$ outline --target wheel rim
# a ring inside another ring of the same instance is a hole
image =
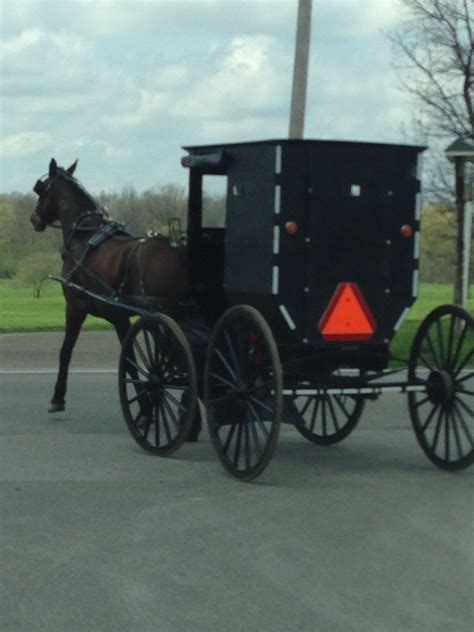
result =
[[[328,445],[341,441],[356,427],[366,402],[360,397],[325,393],[321,395],[297,396],[292,401],[298,413],[295,417],[295,426],[304,437],[317,444]]]
[[[261,473],[268,463],[277,440],[280,422],[282,402],[281,370],[275,343],[268,327],[259,314],[250,308],[239,307],[230,309],[217,325],[210,342],[206,367],[205,398],[210,435],[217,453],[224,466],[233,476],[245,480],[251,480]]]
[[[431,461],[440,467],[452,470],[465,468],[474,461],[474,411],[473,407],[474,387],[474,342],[473,319],[470,314],[455,306],[442,306],[433,312],[422,324],[413,344],[409,367],[409,382],[426,381],[426,393],[409,393],[409,404],[411,417],[419,443]]]
[[[190,351],[184,338],[177,325],[170,319],[161,315],[153,318],[142,319],[133,326],[124,342],[122,349],[119,376],[119,386],[121,403],[127,425],[133,437],[141,447],[149,452],[161,455],[169,454],[176,450],[186,438],[192,419],[196,402],[196,379]]]

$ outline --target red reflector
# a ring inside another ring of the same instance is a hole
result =
[[[325,340],[332,341],[345,341],[349,340],[360,341],[369,340],[373,335],[376,328],[376,322],[357,284],[353,283],[339,283],[331,300],[319,323],[319,328]]]

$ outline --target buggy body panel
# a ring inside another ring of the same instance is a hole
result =
[[[248,303],[259,309],[270,323],[280,344],[305,344],[314,349],[351,350],[372,349],[384,352],[416,296],[418,284],[420,181],[418,159],[425,147],[376,143],[306,140],[272,140],[185,148],[190,153],[182,162],[190,167],[190,190],[188,228],[191,267],[196,271],[205,266],[205,253],[200,249],[201,260],[197,262],[192,253],[198,251],[196,243],[202,243],[205,230],[195,218],[200,215],[202,188],[197,183],[208,173],[219,173],[227,178],[226,225],[221,234],[224,270],[220,274],[227,304]],[[357,284],[377,323],[373,336],[367,341],[329,342],[323,339],[318,325],[339,284],[344,282]],[[400,229],[407,224],[413,235],[405,237]],[[296,232],[286,230],[289,221],[297,226]],[[220,156],[220,166],[216,166],[216,156]]]

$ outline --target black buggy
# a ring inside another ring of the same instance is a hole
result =
[[[210,436],[222,464],[236,479],[251,480],[262,472],[270,460],[277,441],[281,422],[292,423],[309,441],[325,445],[339,442],[354,429],[367,402],[386,392],[407,393],[410,415],[419,443],[429,459],[444,470],[467,468],[473,461],[474,410],[473,315],[450,304],[438,307],[424,320],[413,341],[407,368],[390,369],[389,345],[417,296],[421,204],[419,163],[424,147],[349,142],[277,140],[223,145],[187,147],[182,163],[189,171],[187,243],[191,289],[190,302],[167,309],[167,315],[142,310],[123,345],[119,370],[119,390],[124,415],[133,438],[147,451],[168,455],[180,446],[201,414],[196,398],[203,398]],[[203,219],[203,180],[209,176],[220,176],[226,183],[225,221],[222,227],[209,227]],[[143,415],[144,403],[154,413]]]

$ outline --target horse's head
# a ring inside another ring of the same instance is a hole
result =
[[[35,231],[42,232],[49,225],[60,219],[60,212],[61,198],[57,193],[58,183],[62,180],[73,180],[73,175],[77,165],[77,159],[67,170],[59,167],[53,157],[50,163],[48,175],[38,180],[33,189],[38,196],[37,206],[30,216],[30,220]]]

